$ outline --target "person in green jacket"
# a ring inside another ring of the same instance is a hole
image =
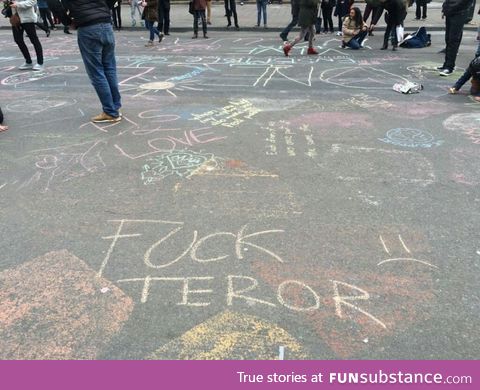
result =
[[[299,36],[292,42],[285,42],[283,48],[285,56],[288,56],[293,46],[297,44],[298,42],[303,41],[304,37],[308,34],[308,49],[307,54],[314,55],[318,54],[318,53],[313,46],[313,41],[315,34],[315,23],[317,18],[318,12],[318,0],[300,0],[300,9],[298,19],[298,24],[301,28]]]

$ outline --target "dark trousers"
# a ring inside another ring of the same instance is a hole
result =
[[[394,47],[398,46],[398,41],[396,31],[396,26],[395,21],[392,21],[388,20],[384,35],[384,46],[387,46],[389,38],[391,37],[391,42]],[[394,18],[389,18],[392,19]]]
[[[465,23],[468,23],[472,21],[474,14],[475,7],[476,3],[476,0],[473,0],[470,5],[467,11],[467,15],[466,18]]]
[[[332,32],[334,31],[332,15],[333,11],[333,7],[329,6],[322,6],[321,8],[323,17],[324,27],[323,31],[325,32],[329,31]]]
[[[455,66],[455,63],[459,47],[460,46],[463,34],[463,28],[467,15],[465,11],[457,14],[445,17],[446,22],[445,35],[446,51],[445,56],[445,60],[443,66],[448,69],[453,70]]]
[[[158,7],[158,30],[163,33],[167,34],[169,33],[170,21],[170,5],[167,6],[159,2]]]
[[[290,23],[285,27],[281,33],[281,35],[287,37],[289,33],[298,23],[298,14],[294,15],[292,15],[292,19]]]
[[[239,28],[238,22],[238,18],[236,10],[236,4],[235,0],[224,0],[227,19],[228,24],[226,25],[231,26],[231,16],[233,15],[235,27]]]
[[[119,6],[113,8],[112,10],[113,22],[115,28],[117,29],[121,29],[122,25],[121,14],[121,4],[117,5]]]
[[[195,10],[194,13],[194,22],[193,27],[195,36],[196,35],[198,35],[198,22],[200,18],[202,23],[202,28],[204,36],[207,34],[206,14],[204,10]]]
[[[416,19],[420,19],[420,18],[424,19],[427,18],[427,4],[421,5],[417,3],[416,6]]]
[[[53,28],[55,27],[53,22],[51,13],[49,9],[47,8],[39,8],[41,19],[42,17],[43,24],[45,28],[48,28],[48,24],[50,24],[50,28],[54,29]]]
[[[13,27],[12,25],[12,30],[15,43],[17,44],[25,59],[26,63],[33,63],[28,49],[24,41],[24,37],[23,33],[25,31],[30,40],[34,47],[36,53],[37,59],[37,64],[43,65],[43,50],[40,42],[36,33],[35,27],[35,23],[22,23],[19,28]]]

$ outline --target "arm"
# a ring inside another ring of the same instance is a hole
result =
[[[35,0],[22,0],[20,1],[15,1],[10,5],[12,8],[25,9],[30,8],[36,5],[37,1]]]

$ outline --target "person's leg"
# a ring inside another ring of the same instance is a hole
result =
[[[113,24],[116,30],[117,28],[118,30],[118,24],[117,15],[115,11],[115,8],[111,9],[111,15],[113,20]]]
[[[329,31],[332,33],[334,32],[333,15],[333,7],[328,7],[327,15],[327,19],[329,27]]]
[[[391,33],[391,24],[389,23],[387,23],[384,34],[384,40],[383,45],[381,49],[384,50],[388,48],[388,44]]]
[[[357,40],[353,36],[347,43],[346,41],[346,46],[352,49],[353,50],[358,50],[360,47],[360,45]]]
[[[230,1],[231,0],[224,0],[225,10],[225,14],[227,18],[227,27],[231,26],[231,11],[229,7]]]
[[[313,42],[315,35],[315,27],[316,26],[312,25],[308,27],[308,32],[309,36],[308,45],[309,48],[313,48]]]
[[[422,11],[422,19],[426,19],[427,17],[427,4],[425,4],[424,6],[423,4]]]
[[[169,6],[164,9],[164,33],[165,35],[169,35],[170,19],[170,8]]]
[[[47,11],[48,9],[43,8],[39,8],[40,17],[41,17],[43,24],[44,28],[48,29],[47,16]]]
[[[453,71],[455,64],[458,51],[462,39],[463,33],[463,29],[465,18],[466,17],[465,13],[459,13],[461,14],[450,16],[449,19],[450,24],[449,35],[446,49],[445,58],[445,67]]]
[[[110,24],[103,24],[102,27],[103,42],[102,63],[105,75],[107,80],[115,110],[116,111],[108,114],[117,117],[119,114],[119,110],[121,107],[121,98],[118,85],[118,81],[116,68],[115,49],[115,40],[113,30]]]
[[[257,26],[260,26],[261,18],[262,0],[256,0],[257,14]]]
[[[36,53],[37,61],[38,65],[43,65],[43,51],[42,46],[38,37],[36,33],[35,24],[33,23],[24,23],[23,27],[26,33],[34,47]]]
[[[201,10],[200,13],[201,20],[202,24],[202,29],[204,38],[208,38],[207,34],[207,30],[206,15],[205,10]]]
[[[211,1],[209,1],[211,0],[207,1],[207,24],[211,24]]]
[[[48,22],[49,22],[50,26],[51,29],[55,29],[55,25],[53,19],[52,20],[52,15],[51,11],[47,8],[46,10],[46,14]]]
[[[419,20],[421,16],[421,6],[418,2],[417,0],[416,2],[416,8],[415,19]]]
[[[102,105],[103,112],[115,118],[119,116],[118,108],[119,102],[119,93],[117,92],[115,96],[115,103],[113,94],[116,87],[118,91],[118,81],[116,84],[115,56],[114,55],[114,44],[110,43],[108,47],[104,49],[104,29],[110,27],[109,41],[114,43],[113,32],[111,24],[95,24],[95,25],[79,28],[77,36],[80,51],[85,67],[86,71],[93,86]],[[107,79],[106,71],[110,77]]]
[[[368,19],[372,10],[372,6],[370,4],[366,4],[363,16],[363,20],[365,23]]]
[[[293,47],[295,45],[299,42],[304,40],[304,38],[308,32],[308,27],[302,27],[299,34],[290,45]]]
[[[263,21],[265,28],[267,25],[267,0],[262,0],[262,7],[263,17]]]
[[[238,19],[238,17],[236,9],[236,4],[235,0],[230,0],[230,7],[234,20],[234,24],[236,28],[239,28]]]
[[[116,9],[117,13],[118,27],[120,30],[122,27],[121,10],[121,5],[120,3]]]
[[[194,13],[193,18],[194,16],[193,27],[194,34],[193,36],[195,39],[198,35],[198,27],[199,11],[195,10]]]
[[[158,4],[157,12],[158,22],[157,27],[160,33],[164,31],[164,7],[161,1]]]

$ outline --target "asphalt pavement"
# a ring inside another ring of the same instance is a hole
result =
[[[270,29],[245,29],[255,23],[253,4],[239,7],[241,31],[211,30],[210,39],[191,39],[190,18],[178,5],[172,9],[173,33],[152,47],[146,47],[147,33],[139,28],[116,32],[117,69],[122,97],[123,121],[112,124],[92,124],[89,119],[102,109],[85,73],[75,37],[56,30],[48,39],[40,33],[45,56],[44,72],[18,71],[23,59],[7,28],[0,30],[0,101],[9,129],[0,136],[0,359],[479,359],[480,351],[478,332],[480,247],[478,233],[480,226],[480,105],[468,96],[468,83],[457,96],[446,92],[468,64],[477,48],[476,32],[466,28],[453,76],[441,77],[434,68],[442,64],[443,30],[433,28],[430,48],[381,51],[382,33],[374,34],[359,51],[341,49],[338,35],[316,35],[317,55],[307,55],[305,42],[295,47],[288,58],[283,55],[278,29],[288,22],[288,5],[269,5]],[[393,84],[420,83],[424,89],[414,95],[394,92]],[[225,25],[221,3],[214,3],[213,27]],[[427,23],[433,23],[436,9],[433,2]]]

